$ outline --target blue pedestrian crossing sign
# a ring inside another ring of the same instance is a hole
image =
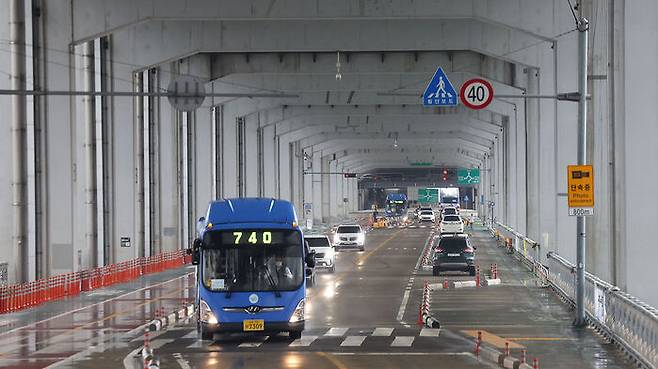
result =
[[[423,106],[456,106],[458,103],[458,94],[444,72],[441,67],[439,67],[427,87],[423,95]]]

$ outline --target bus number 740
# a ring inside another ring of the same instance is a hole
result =
[[[245,240],[243,240],[243,236],[244,232],[237,231],[233,232],[234,240],[234,244],[245,244],[243,243],[255,244],[259,243],[260,238],[260,243],[265,244],[271,244],[272,240],[272,233],[268,231],[260,232],[260,233],[255,231],[249,232],[249,235],[245,243]]]

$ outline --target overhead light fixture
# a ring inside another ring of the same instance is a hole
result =
[[[341,52],[337,51],[337,56],[336,69],[336,73],[335,77],[337,81],[340,81],[342,79],[342,75],[340,71],[341,64],[340,63],[340,53]]]

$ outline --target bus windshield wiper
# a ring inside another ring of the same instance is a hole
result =
[[[279,291],[278,290],[278,286],[276,282],[274,280],[267,266],[264,266],[266,274],[267,279],[274,291],[276,297],[281,297],[281,295]]]

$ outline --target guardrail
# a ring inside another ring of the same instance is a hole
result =
[[[598,278],[590,273],[586,273],[585,298],[585,306],[588,322],[600,329],[602,333],[619,344],[645,366],[652,368],[658,368],[658,310],[646,304],[616,287]],[[572,304],[575,299],[575,275],[576,266],[553,252],[548,252],[549,283]]]
[[[516,254],[524,259],[529,266],[536,262],[541,263],[541,245],[536,241],[529,238],[510,227],[499,222],[495,222],[494,232],[498,232],[498,237],[508,235],[509,237],[505,240],[509,243],[507,248],[513,248]]]
[[[146,274],[154,273],[178,267],[191,262],[191,257],[183,250],[177,250],[148,257],[143,257],[101,267],[49,277],[26,283],[0,286],[0,314],[16,311],[36,306],[46,302],[69,296],[79,295],[82,291],[88,291],[107,286],[132,280]]]
[[[589,323],[605,336],[616,343],[641,365],[648,368],[658,368],[658,309],[657,309],[622,291],[617,287],[591,274],[586,272],[585,301],[586,315]],[[575,305],[576,281],[576,266],[554,252],[548,252],[545,266],[540,262],[538,257],[524,255],[526,263],[532,263],[535,274],[547,283],[571,305]],[[492,228],[492,233],[499,238],[505,231],[529,242],[533,241],[504,225],[496,223],[501,230]],[[515,253],[521,257],[525,254],[516,248]]]

